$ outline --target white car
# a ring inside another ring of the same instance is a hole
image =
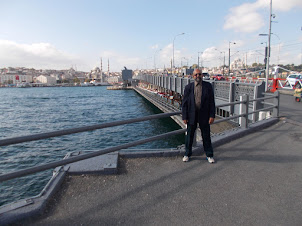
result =
[[[292,86],[294,86],[295,85],[297,81],[301,81],[302,83],[302,75],[300,74],[292,74],[287,77],[287,82]]]

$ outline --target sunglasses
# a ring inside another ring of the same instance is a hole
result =
[[[198,73],[193,76],[203,75],[201,73]]]

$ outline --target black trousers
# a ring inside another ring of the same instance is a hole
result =
[[[207,157],[213,157],[213,151],[210,134],[210,126],[209,124],[201,127],[200,128],[203,141],[203,146]],[[194,136],[197,127],[197,123],[193,124],[195,125],[191,125],[187,124],[187,134],[185,140],[185,156],[186,156],[190,157],[192,154],[192,148]]]

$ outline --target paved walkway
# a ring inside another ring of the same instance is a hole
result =
[[[63,188],[48,207],[47,212],[41,219],[24,223],[32,225],[301,225],[302,219],[302,149],[302,128],[296,123],[280,121],[279,123],[269,128],[234,141],[215,149],[217,163],[212,165],[207,163],[204,156],[194,157],[189,163],[183,163],[180,157],[172,158],[121,159],[120,174],[115,176],[75,176],[66,178]]]

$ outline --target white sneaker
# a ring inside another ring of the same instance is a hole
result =
[[[215,163],[215,161],[213,157],[207,157],[208,162],[211,163]]]
[[[188,162],[189,161],[189,157],[188,156],[184,156],[183,158],[183,162]]]

